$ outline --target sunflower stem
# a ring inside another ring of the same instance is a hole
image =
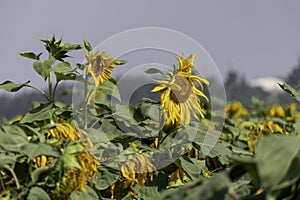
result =
[[[40,89],[31,85],[26,86],[30,88],[31,88],[37,91],[38,92],[48,100],[46,101],[50,101],[50,100],[46,93]]]
[[[54,99],[52,87],[52,74],[51,72],[48,78],[48,86],[49,94],[50,102],[54,102]]]
[[[158,150],[160,147],[162,137],[162,133],[163,132],[159,131],[158,139],[157,148]]]
[[[84,112],[83,110],[84,114],[83,112],[84,116],[84,129],[87,129],[87,112],[88,96],[88,78],[87,74],[85,74],[84,85],[84,98],[85,96],[84,103]]]

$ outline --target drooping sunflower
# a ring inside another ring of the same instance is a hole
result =
[[[136,196],[138,194],[136,194],[134,186],[138,183],[141,188],[145,183],[147,179],[152,179],[154,174],[156,174],[156,168],[146,154],[136,154],[133,158],[127,161],[121,165],[120,170],[120,178],[107,189],[104,192],[106,193],[105,197],[109,197],[109,195],[111,199],[123,199],[128,193],[132,196]]]
[[[191,115],[199,121],[198,113],[203,119],[205,112],[201,106],[201,101],[200,97],[203,97],[207,102],[208,100],[207,96],[203,92],[204,89],[203,84],[209,85],[209,82],[205,79],[200,77],[193,74],[193,71],[197,71],[194,66],[193,63],[195,59],[195,55],[193,54],[183,60],[183,53],[182,55],[176,57],[178,61],[178,65],[170,75],[164,80],[154,80],[159,83],[161,83],[150,91],[155,92],[161,91],[160,103],[164,111],[165,125],[166,127],[171,126],[176,126],[180,124],[188,125],[191,120]],[[198,89],[197,84],[199,87]]]
[[[100,166],[100,162],[98,158],[90,154],[89,150],[93,149],[93,145],[86,132],[78,128],[74,124],[70,124],[61,119],[57,119],[58,123],[47,132],[45,136],[47,140],[54,139],[61,139],[59,140],[68,139],[71,141],[81,141],[80,145],[82,150],[79,151],[73,154],[80,167],[81,168],[64,168],[64,175],[61,180],[57,183],[55,189],[51,190],[49,194],[52,199],[67,199],[72,192],[80,189],[84,191],[86,190],[86,184],[91,183],[93,176],[97,174]],[[51,164],[54,158],[42,155],[34,159],[35,166],[40,167],[47,166]],[[60,146],[59,145],[62,155],[66,151]]]
[[[87,63],[85,69],[85,73],[87,73],[91,75],[96,86],[96,87],[100,86],[103,82],[110,79],[110,75],[112,72],[113,68],[115,65],[115,61],[112,57],[108,56],[105,52],[101,52],[97,51],[96,53],[89,52],[88,54],[85,54],[85,59],[86,57]]]

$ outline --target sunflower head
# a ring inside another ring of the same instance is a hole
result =
[[[175,71],[169,73],[170,75],[163,80],[155,80],[160,84],[150,91],[155,92],[161,91],[160,102],[162,107],[164,111],[165,125],[166,127],[171,126],[177,126],[180,124],[188,125],[191,120],[191,115],[195,118],[199,120],[198,114],[199,116],[204,117],[205,112],[201,106],[201,97],[208,101],[207,96],[203,92],[204,89],[203,84],[209,85],[208,81],[193,74],[193,70],[196,71],[195,67],[192,65],[195,59],[195,55],[191,55],[187,58],[183,60],[183,54],[179,55],[181,56],[176,57],[178,61],[178,66],[173,70]]]
[[[76,127],[73,125],[66,123],[61,123],[59,124],[58,124],[54,127],[50,129],[46,135],[46,138],[49,139],[53,138],[62,139],[67,139],[67,138],[71,140],[71,141],[78,140],[80,137],[80,135]]]
[[[276,123],[275,123],[272,121],[266,121],[268,122],[264,122],[263,125],[265,129],[266,130],[270,132],[271,133],[283,133],[283,131],[282,127],[281,127]]]
[[[230,116],[241,117],[245,116],[247,113],[247,111],[241,103],[242,102],[237,101],[234,101],[234,102],[227,104],[225,108],[226,113]]]
[[[56,199],[60,200],[69,199],[70,194],[74,191],[81,189],[82,191],[86,191],[86,185],[88,184],[92,184],[92,180],[93,176],[97,174],[98,172],[97,168],[100,167],[100,163],[98,159],[95,157],[86,152],[82,152],[76,157],[81,169],[71,168],[65,169],[64,175],[63,176],[60,182],[57,183],[55,189],[51,190],[49,194],[51,198],[52,199]]]
[[[269,117],[277,117],[284,118],[285,116],[285,112],[283,107],[281,106],[274,106],[270,108],[267,114]]]
[[[85,71],[86,73],[91,75],[96,86],[97,87],[103,83],[105,81],[110,79],[110,75],[112,72],[113,68],[115,64],[115,60],[111,57],[110,57],[104,52],[99,52],[99,51],[94,54],[91,52],[90,52],[87,54],[85,54],[85,59],[86,57],[87,63],[85,69]]]

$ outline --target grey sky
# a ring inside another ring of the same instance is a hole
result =
[[[233,0],[219,1],[215,0],[205,1],[179,1],[171,0],[155,1],[138,0],[124,1],[109,0],[103,1],[63,1],[59,0],[45,1],[32,0],[16,1],[2,0],[0,4],[0,27],[1,32],[0,43],[1,72],[0,77],[0,82],[10,79],[19,83],[31,79],[35,83],[42,83],[41,79],[37,78],[31,66],[32,61],[18,56],[18,52],[31,51],[39,52],[44,48],[36,38],[51,37],[53,33],[67,41],[82,43],[84,36],[95,45],[112,35],[128,29],[149,26],[155,26],[173,29],[181,32],[193,38],[205,48],[216,63],[224,78],[229,69],[234,69],[245,75],[249,79],[265,76],[285,76],[295,66],[300,55],[300,1],[294,0],[285,1],[273,0],[253,0],[249,1]]]

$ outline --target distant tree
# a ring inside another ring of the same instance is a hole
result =
[[[230,71],[227,76],[225,80],[225,87],[227,99],[227,101],[235,101],[233,100],[241,101],[243,105],[249,106],[251,105],[252,97],[254,97],[254,96],[266,101],[269,94],[261,89],[262,88],[254,88],[249,85],[244,77],[242,77],[235,71]]]
[[[289,74],[286,79],[286,82],[293,86],[294,87],[299,87],[300,85],[300,57],[298,58],[298,62],[297,64]]]

